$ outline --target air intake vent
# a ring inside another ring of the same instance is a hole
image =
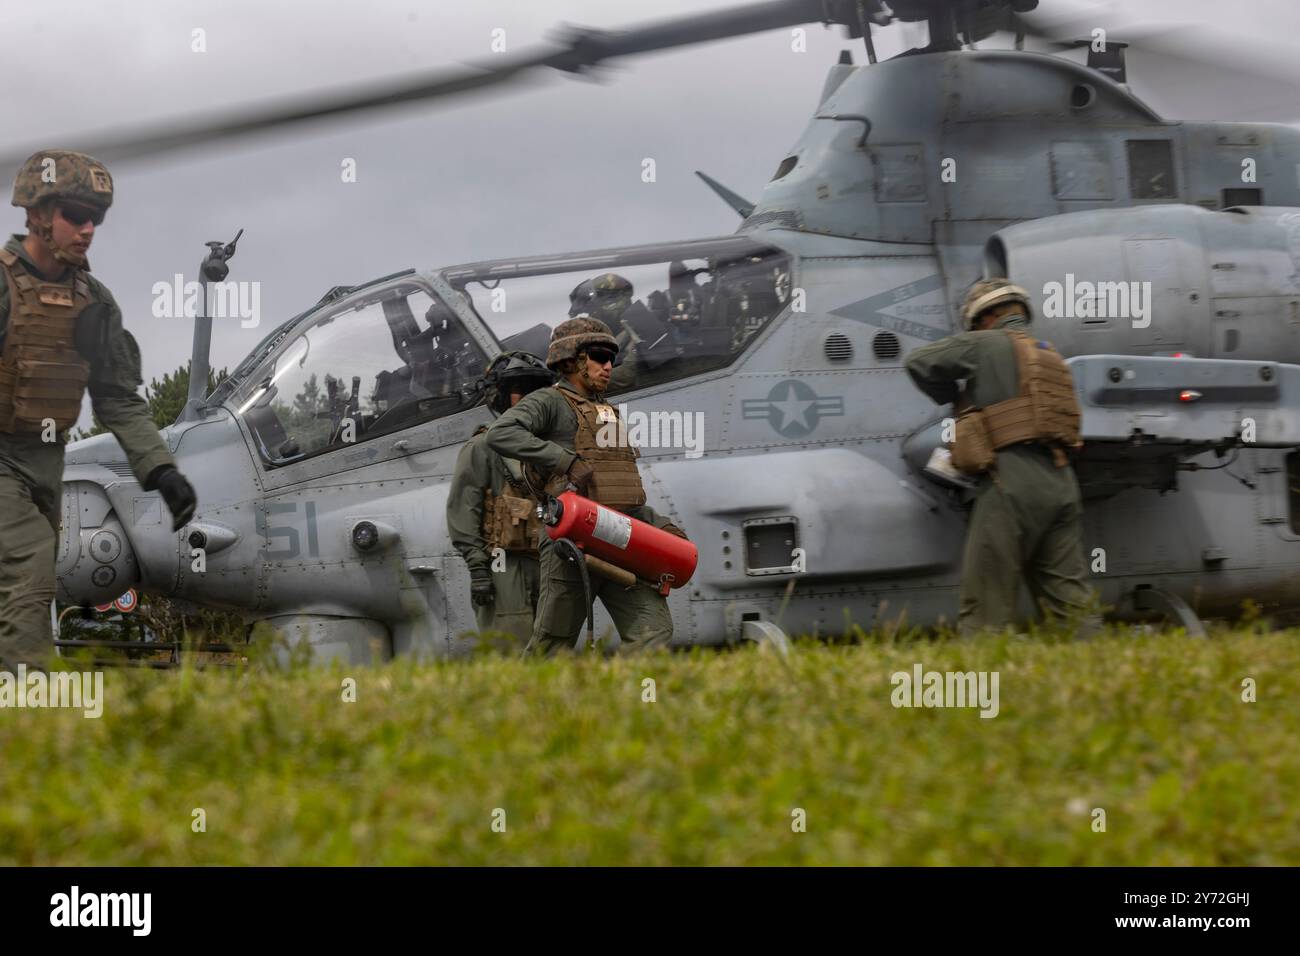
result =
[[[853,355],[852,343],[846,335],[837,331],[829,334],[826,338],[824,344],[824,352],[828,361],[841,363],[849,361]]]
[[[778,180],[785,176],[796,167],[798,160],[798,156],[790,156],[781,161],[775,174],[772,178],[772,182]]]
[[[877,359],[883,361],[892,361],[897,359],[901,352],[901,344],[898,338],[893,332],[883,331],[876,334],[872,341],[873,352]]]
[[[106,469],[123,478],[133,478],[133,473],[128,462],[115,462],[102,463]]]

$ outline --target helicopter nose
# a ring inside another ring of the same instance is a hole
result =
[[[58,583],[58,599],[66,604],[89,606],[111,602],[138,583],[140,577],[139,566],[134,550],[103,488],[91,482],[76,481],[64,484],[61,528],[56,568]]]

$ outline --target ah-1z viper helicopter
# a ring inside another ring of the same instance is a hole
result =
[[[158,496],[142,493],[109,435],[69,447],[58,571],[62,600],[105,602],[132,586],[207,606],[237,609],[326,655],[366,661],[396,654],[449,655],[472,625],[467,570],[450,546],[443,518],[448,482],[460,443],[491,416],[469,385],[502,348],[541,350],[578,280],[613,270],[633,280],[645,306],[620,330],[629,344],[621,401],[634,412],[702,418],[702,454],[646,447],[641,465],[651,505],[687,530],[701,553],[695,579],[671,598],[677,642],[691,644],[870,627],[904,613],[920,626],[954,618],[964,520],[961,494],[925,470],[947,416],[912,386],[901,365],[908,350],[953,332],[964,288],[981,274],[1004,274],[1034,294],[1037,332],[1069,356],[1084,414],[1085,451],[1077,466],[1087,502],[1085,533],[1096,588],[1119,617],[1156,609],[1198,628],[1196,613],[1231,613],[1246,596],[1281,610],[1300,606],[1300,252],[1300,132],[1272,124],[1166,122],[1126,88],[1119,48],[1084,65],[1019,49],[1036,0],[781,0],[618,32],[573,31],[562,48],[492,67],[332,102],[291,104],[227,123],[129,135],[92,149],[110,158],[232,135],[289,121],[482,87],[541,65],[575,72],[613,57],[817,21],[842,25],[866,42],[869,65],[854,65],[847,53],[830,69],[815,115],[754,204],[716,187],[744,219],[734,236],[408,271],[331,293],[275,329],[211,395],[196,394],[165,439],[198,489],[200,514],[172,534]],[[929,46],[877,63],[871,30],[899,21],[929,24]],[[208,329],[198,322],[192,384],[206,381]],[[1000,29],[1017,34],[1016,50],[972,49]],[[504,290],[511,305],[500,314],[489,303]]]

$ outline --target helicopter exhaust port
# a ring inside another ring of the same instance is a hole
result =
[[[1072,88],[1070,105],[1073,110],[1080,111],[1088,109],[1096,102],[1097,96],[1095,87],[1086,83],[1079,83]]]

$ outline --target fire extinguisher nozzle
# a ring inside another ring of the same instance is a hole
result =
[[[553,527],[557,525],[563,516],[563,504],[559,498],[550,495],[544,494],[538,506],[537,513],[542,522],[549,527]]]

